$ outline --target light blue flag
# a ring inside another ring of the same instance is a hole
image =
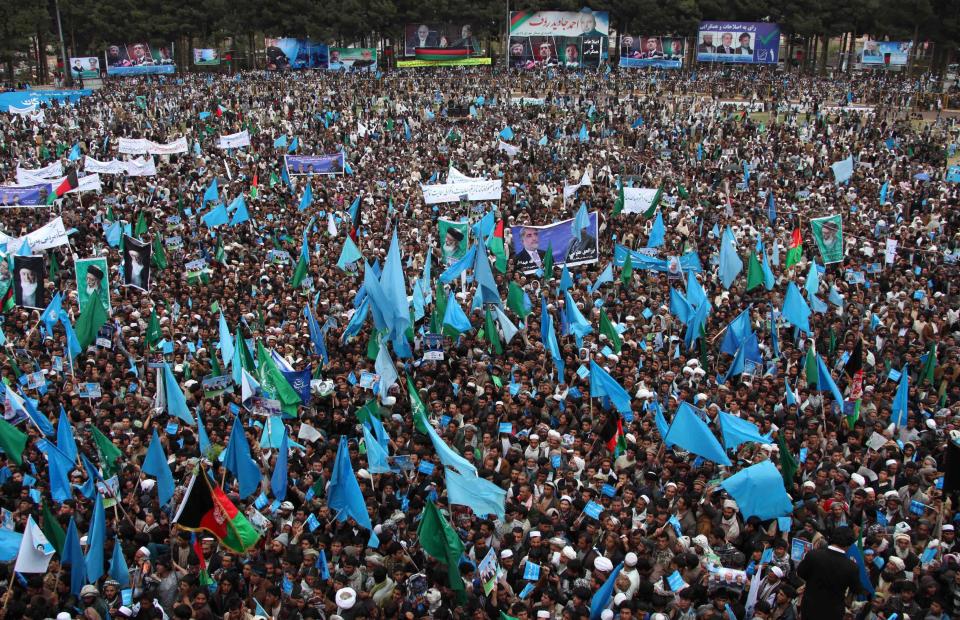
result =
[[[755,516],[764,521],[790,514],[793,510],[792,503],[784,488],[783,478],[775,465],[768,459],[744,469],[723,481],[720,486],[727,491],[737,503],[739,511],[745,519]]]
[[[485,246],[481,244],[477,244],[476,257],[474,267],[474,275],[477,285],[477,296],[482,304],[494,304],[498,306],[503,306],[502,301],[499,294],[497,285],[491,269]]]
[[[589,142],[589,134],[586,125],[582,124],[578,134],[578,140],[582,143]]]
[[[729,289],[736,277],[742,272],[743,266],[743,262],[737,253],[734,243],[734,237],[728,226],[726,227],[722,235],[720,251],[718,273],[722,285],[725,289]]]
[[[665,228],[663,220],[662,211],[658,210],[656,218],[651,229],[647,245],[648,248],[655,248],[663,246],[665,242]]]
[[[309,208],[312,205],[313,199],[312,185],[308,182],[305,189],[298,206],[298,212],[302,212]]]
[[[286,148],[288,145],[288,140],[286,134],[284,134],[277,138],[276,138],[273,144],[274,148]]]
[[[701,328],[705,327],[707,318],[710,308],[709,303],[703,302],[695,309],[687,324],[687,328],[684,335],[684,345],[687,350],[693,347],[696,342],[701,336]]]
[[[763,277],[764,288],[768,291],[772,290],[775,284],[775,277],[772,271],[768,256],[766,252],[763,252],[763,257],[761,265]]]
[[[226,469],[236,477],[239,485],[239,496],[241,500],[247,498],[260,486],[261,478],[261,472],[255,461],[251,457],[249,445],[244,433],[243,427],[238,417],[235,417],[230,437],[224,452],[223,463]]]
[[[837,184],[841,184],[847,182],[852,176],[854,169],[854,163],[852,155],[846,158],[846,159],[835,162],[831,165]]]
[[[7,393],[8,399],[14,411],[19,411],[26,415],[37,428],[42,433],[44,437],[55,437],[55,430],[49,419],[38,411],[36,407],[38,402],[26,397],[10,388],[7,388]]]
[[[597,398],[608,397],[620,414],[631,414],[631,399],[629,394],[603,367],[599,366],[596,362],[591,360],[590,365],[590,394],[591,398]]]
[[[347,324],[341,337],[341,342],[346,343],[352,337],[358,334],[366,320],[367,315],[370,313],[370,307],[371,303],[369,298],[364,298]]]
[[[735,355],[743,342],[753,332],[750,315],[751,307],[749,306],[729,323],[725,332],[720,348],[721,353],[725,353],[731,355]]]
[[[597,278],[596,280],[589,289],[591,295],[597,291],[602,284],[613,282],[613,266],[610,262]]]
[[[499,132],[499,135],[503,140],[508,141],[512,140],[514,137],[514,133],[511,127],[507,126]]]
[[[232,336],[223,313],[221,309],[219,313],[219,324],[218,322],[220,356],[223,361],[225,368],[229,368],[234,356],[234,348]]]
[[[405,118],[403,122],[404,135],[406,141],[412,141],[412,133],[409,124]]]
[[[659,402],[654,402],[653,404],[655,408],[655,423],[661,438],[664,442],[665,447],[669,449],[674,444],[667,442],[664,438],[666,437],[669,430],[669,426],[663,414],[663,409]]]
[[[790,282],[785,295],[781,315],[784,320],[798,328],[809,335],[812,331],[809,322],[809,317],[811,313],[811,309],[803,298],[798,288],[794,282]]]
[[[207,456],[211,446],[200,412],[199,407],[196,414],[197,421],[198,437],[198,444],[201,457],[202,456]]]
[[[96,468],[83,453],[80,453],[80,458],[87,475],[87,479],[81,487],[81,493],[88,499],[92,499],[97,492],[96,487],[96,482],[103,479]]]
[[[250,220],[250,217],[248,209],[244,199],[242,196],[238,196],[238,198],[233,201],[232,206],[235,209],[230,220],[229,225],[232,227],[246,222]]]
[[[414,280],[411,302],[411,304],[414,310],[414,322],[417,322],[425,316],[425,309],[424,296],[419,278]]]
[[[325,344],[325,334],[321,331],[308,303],[303,310],[308,323],[308,328],[313,346],[316,354],[322,358],[324,365],[328,364],[329,360]]]
[[[719,424],[723,439],[723,443],[726,449],[735,451],[741,444],[750,442],[761,443],[771,443],[771,437],[768,435],[761,435],[758,428],[755,424],[726,412],[721,411],[719,414]]]
[[[691,271],[687,274],[686,287],[686,300],[692,308],[699,308],[701,304],[705,303],[709,304],[706,294],[696,277],[695,273]]]
[[[375,267],[365,262],[364,275],[364,283],[363,287],[370,302],[370,306],[376,330],[381,331],[388,330],[389,326],[386,313],[388,311],[386,298],[382,289],[379,278],[375,273]]]
[[[372,525],[367,510],[366,501],[360,488],[350,461],[348,445],[346,436],[341,436],[328,490],[328,505],[335,513],[338,521],[343,522],[352,517],[362,527],[372,531]]]
[[[108,226],[105,230],[105,237],[106,241],[110,247],[118,247],[123,233],[123,230],[121,222],[115,221]]]
[[[872,583],[868,572],[866,566],[862,552],[858,544],[853,544],[847,549],[846,556],[851,559],[857,564],[859,573],[860,581],[863,590],[871,595],[875,594],[875,589]],[[894,619],[897,614],[891,614],[888,618]]]
[[[828,297],[828,301],[838,307],[843,308],[844,304],[843,298],[837,289],[835,285],[831,285],[829,290]]]
[[[228,224],[230,220],[230,217],[225,206],[221,204],[217,206],[201,217],[204,224],[209,228]]]
[[[881,205],[886,204],[889,190],[889,180],[884,182],[884,183],[881,187],[879,195],[879,201]]]
[[[174,479],[156,429],[154,429],[149,447],[141,468],[144,473],[157,479],[158,498],[161,507],[167,505],[174,495],[175,485]]]
[[[508,344],[518,332],[518,329],[504,312],[500,306],[496,306],[494,309],[496,313],[499,324],[503,333],[504,341]]]
[[[239,337],[240,335],[238,330],[237,337],[234,341],[234,355],[231,364],[231,375],[235,385],[239,386],[242,385],[243,369],[242,365],[240,343],[238,343]]]
[[[602,614],[609,606],[613,596],[614,588],[617,579],[623,567],[623,563],[620,563],[611,573],[604,582],[597,590],[591,599],[590,610],[590,620],[600,620]]]
[[[433,302],[432,293],[432,280],[431,276],[432,262],[432,247],[429,247],[426,256],[422,275],[420,279],[422,289],[424,293],[424,302],[428,304]]]
[[[299,146],[299,138],[295,136],[291,142],[288,148],[288,153],[292,153],[296,152]]]
[[[263,426],[259,443],[262,449],[279,449],[283,441],[286,434],[286,430],[281,416],[272,415],[268,417]]]
[[[277,458],[271,478],[270,485],[272,494],[275,499],[279,501],[284,501],[287,495],[288,477],[288,460],[289,446],[286,428],[283,426],[281,442],[278,451]]]
[[[390,355],[386,341],[381,340],[375,363],[375,369],[379,377],[378,385],[379,385],[378,393],[381,399],[386,398],[389,388],[396,383],[398,376],[395,364]]]
[[[58,291],[51,300],[46,308],[40,316],[40,320],[45,326],[48,332],[51,334],[56,323],[60,321],[60,317],[62,312],[62,296]]]
[[[63,454],[69,462],[74,462],[78,454],[78,450],[73,429],[69,419],[62,405],[61,404],[56,436],[57,440],[57,447]]]
[[[778,341],[778,328],[777,323],[774,317],[774,312],[772,304],[770,310],[770,332],[772,354],[775,360],[781,358],[781,353]]]
[[[678,446],[698,456],[724,466],[730,466],[731,463],[720,443],[712,433],[707,425],[696,412],[692,406],[685,402],[681,402],[672,422],[665,439]]]
[[[80,354],[83,350],[79,342],[78,338],[68,317],[62,313],[61,316],[61,323],[64,328],[66,335],[68,352],[71,357],[75,357]]]
[[[905,426],[907,422],[908,414],[909,378],[908,365],[904,364],[902,368],[897,390],[892,404],[891,413],[891,422],[898,427]]]
[[[574,237],[579,241],[582,237],[582,232],[589,227],[590,221],[589,215],[585,202],[581,202],[580,206],[575,216],[572,226],[572,232]]]
[[[104,552],[106,540],[106,530],[104,509],[101,495],[97,493],[95,500],[94,509],[87,536],[88,550],[85,561],[86,567],[86,577],[90,583],[96,583],[104,573]]]
[[[495,216],[493,211],[487,211],[484,215],[477,223],[473,225],[471,229],[474,235],[484,243],[485,243],[490,234],[494,231],[496,224]]]
[[[573,281],[568,266],[564,264],[561,272],[561,276],[559,282],[559,291],[562,293],[573,287]]]
[[[564,292],[565,300],[565,312],[569,326],[570,332],[573,333],[577,341],[578,348],[582,346],[582,338],[593,331],[591,324],[586,319],[580,311],[568,290]]]
[[[109,576],[118,583],[119,589],[125,589],[130,587],[130,577],[128,568],[119,539],[115,535],[112,555],[110,565]]]
[[[400,252],[397,231],[395,227],[380,280],[381,287],[387,305],[384,309],[384,317],[388,324],[390,331],[390,339],[396,342],[396,338],[404,337],[405,332],[410,325],[409,304],[406,289],[402,260]]]
[[[476,260],[477,244],[473,244],[463,257],[448,267],[438,278],[441,283],[447,284],[459,277],[462,272],[469,268],[473,267]]]
[[[72,499],[72,489],[68,473],[72,469],[73,463],[71,462],[63,463],[66,459],[57,454],[54,448],[51,448],[50,453],[47,454],[49,481],[49,487],[51,498],[57,502],[64,502]]]
[[[554,325],[554,319],[547,309],[544,302],[541,309],[541,321],[543,337],[543,342],[546,349],[550,354],[553,361],[557,369],[560,381],[563,382],[565,366],[562,354],[561,353]],[[547,298],[543,295],[542,300]]]
[[[683,325],[687,324],[693,312],[693,309],[684,295],[671,286],[669,308],[672,315],[676,317]]]
[[[818,389],[823,390],[830,391],[842,413],[844,405],[842,394],[832,377],[828,368],[820,355],[817,355],[817,367],[818,375],[817,379],[818,385]]]
[[[722,383],[726,383],[731,379],[736,376],[743,374],[744,370],[744,364],[745,360],[744,353],[744,346],[741,345],[737,350],[732,361],[731,365],[723,378]]]
[[[86,578],[86,561],[83,554],[79,536],[75,520],[72,514],[66,531],[62,564],[71,567],[70,592],[78,597],[81,590],[88,582]]]
[[[337,267],[343,271],[346,271],[347,266],[362,258],[362,254],[354,242],[350,235],[346,236],[340,256],[337,262]]]
[[[28,256],[32,255],[32,251],[28,239],[24,238],[24,239],[19,249],[16,253],[16,255],[23,256]]]
[[[75,143],[70,150],[67,157],[68,161],[76,161],[80,159],[82,155],[80,150],[79,143]]]
[[[468,318],[459,304],[452,290],[448,295],[446,308],[443,320],[443,325],[451,327],[459,333],[463,333],[472,330],[472,326]]]
[[[435,451],[443,466],[447,468],[452,468],[463,475],[469,477],[477,477],[477,472],[476,467],[453,449],[440,437],[432,426],[428,423],[426,426],[427,434],[430,439]]]
[[[202,203],[203,202],[204,207],[207,202],[217,202],[219,198],[217,179],[215,178],[204,192]]]
[[[804,288],[807,293],[811,296],[815,296],[818,292],[820,283],[819,272],[815,261],[811,261],[810,269],[808,271]]]
[[[455,469],[445,468],[445,477],[448,499],[451,504],[464,505],[470,507],[477,516],[484,517],[491,514],[502,520],[505,516],[505,503],[506,491],[497,485],[483,478],[476,476],[459,474]]]
[[[789,406],[798,404],[798,398],[795,392],[791,388],[789,382],[789,377],[784,377],[785,385],[785,392],[786,404]]]
[[[367,461],[368,465],[367,470],[373,474],[377,474],[390,473],[391,469],[388,460],[388,455],[385,449],[373,435],[366,425],[362,425]]]
[[[187,406],[185,396],[168,364],[164,362],[163,370],[164,374],[164,389],[167,412],[171,415],[176,416],[188,424],[193,425],[194,419]]]

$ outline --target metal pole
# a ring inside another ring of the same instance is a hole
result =
[[[55,0],[55,7],[60,41],[64,83],[67,85],[72,85],[72,77],[70,72],[69,61],[67,56],[63,34],[61,19],[59,8],[59,0]]]
[[[510,27],[510,1],[506,0],[506,10],[505,31],[505,35],[503,51],[504,57],[505,67],[508,71],[509,69]]]

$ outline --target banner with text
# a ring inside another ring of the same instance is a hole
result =
[[[427,205],[456,202],[463,200],[467,201],[500,200],[502,192],[502,180],[489,180],[427,185],[421,185],[424,201]]]
[[[412,23],[404,26],[404,43],[403,56],[412,57],[416,55],[416,48],[436,48],[467,49],[472,54],[479,54],[481,50],[480,41],[474,37],[472,25],[468,24],[460,24]]]
[[[779,61],[780,29],[776,23],[704,21],[699,26],[696,49],[698,62],[712,62],[758,64],[775,64]]]
[[[594,11],[585,8],[579,12],[549,11],[517,11],[511,13],[509,53],[511,66],[526,69],[538,67],[561,66],[571,68],[598,67],[609,55],[609,17],[607,12]]]
[[[516,269],[525,273],[532,273],[541,268],[548,248],[552,251],[554,265],[559,266],[566,264],[568,267],[597,262],[599,257],[598,243],[597,212],[589,213],[589,224],[580,231],[580,239],[576,238],[573,228],[574,218],[565,220],[546,226],[515,226],[511,228],[514,261]]]
[[[133,43],[109,45],[106,50],[107,75],[112,76],[130,76],[156,74],[171,74],[175,72],[175,66],[172,53],[172,47],[164,46],[152,49],[148,43],[142,42]]]
[[[287,169],[287,173],[292,176],[303,175],[335,175],[344,173],[344,153],[340,152],[335,154],[315,156],[297,156],[289,155],[285,156],[285,164]]]

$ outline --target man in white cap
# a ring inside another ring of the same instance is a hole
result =
[[[639,588],[641,577],[636,567],[638,562],[638,555],[631,550],[625,555],[623,568],[620,575],[627,577],[630,581],[630,586],[626,592],[627,598],[632,598]]]
[[[771,605],[775,604],[776,594],[780,589],[784,573],[780,567],[776,566],[772,566],[767,569],[766,575],[759,585],[757,601],[766,601]]]

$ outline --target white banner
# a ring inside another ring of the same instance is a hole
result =
[[[126,163],[115,159],[110,161],[104,162],[85,156],[84,163],[84,168],[85,172],[90,173],[115,174],[122,174],[126,172]]]
[[[148,139],[139,139],[119,138],[118,152],[122,154],[133,154],[138,155],[147,154],[151,143]]]
[[[626,187],[624,190],[624,204],[623,213],[643,213],[650,207],[657,192],[657,188],[632,188]]]
[[[100,192],[102,188],[99,176],[98,174],[91,174],[78,178],[78,187],[66,193],[78,193],[94,191]],[[58,186],[54,186],[55,189]]]
[[[511,158],[516,156],[520,151],[519,147],[514,146],[507,143],[499,139],[498,144],[498,150],[506,153]]]
[[[8,111],[10,114],[19,115],[29,116],[33,114],[37,109],[36,105],[32,105],[24,108],[19,108],[13,105],[8,105]]]
[[[489,180],[429,185],[421,185],[425,204],[429,205],[443,203],[458,202],[464,195],[468,201],[495,200],[500,201],[502,190],[502,180]]]
[[[167,155],[184,153],[188,153],[188,146],[186,137],[182,137],[166,144],[160,144],[153,142],[149,143],[148,153],[152,155]]]
[[[238,133],[220,136],[219,147],[223,149],[234,148],[238,148],[250,146],[250,139],[248,131],[245,130]]]
[[[0,244],[6,243],[8,248],[18,248],[22,246],[24,239],[26,239],[31,249],[35,251],[44,250],[68,244],[68,237],[61,216],[57,218],[40,228],[28,234],[24,237],[17,238],[9,236],[0,231]]]
[[[132,177],[139,177],[152,176],[156,175],[156,169],[153,155],[141,158],[138,158],[124,162],[127,174]]]
[[[42,168],[36,169],[25,169],[18,166],[16,171],[17,183],[21,185],[33,185],[42,183],[49,180],[63,176],[63,167],[61,161],[57,161]]]
[[[484,181],[485,179],[481,177],[470,177],[464,174],[451,165],[448,172],[447,182],[451,184],[460,183],[467,183],[479,181]]]

